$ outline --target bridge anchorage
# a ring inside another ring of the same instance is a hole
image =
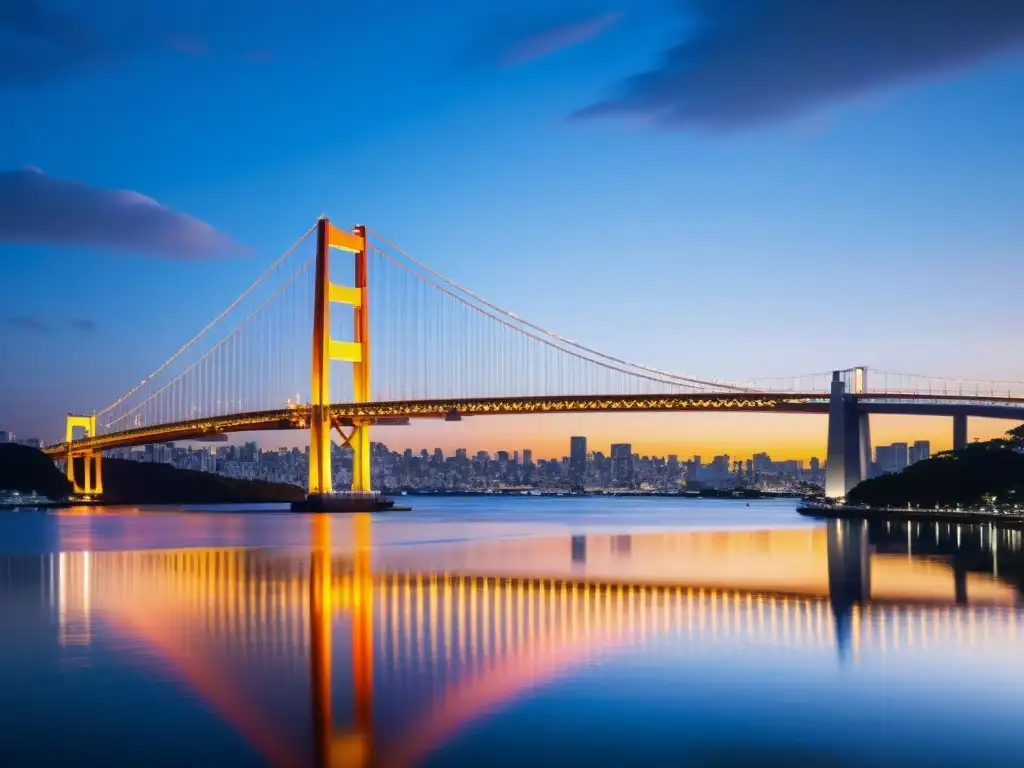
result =
[[[1024,420],[1024,383],[967,381],[881,371],[864,367],[786,378],[730,382],[668,372],[605,354],[533,324],[455,283],[362,225],[345,232],[322,217],[239,297],[145,379],[112,404],[90,415],[68,415],[65,440],[44,450],[56,460],[65,460],[76,498],[93,502],[103,498],[103,452],[265,430],[309,430],[308,497],[297,509],[376,510],[390,505],[372,489],[370,429],[424,418],[453,423],[476,416],[611,412],[700,411],[821,414],[829,418],[826,495],[840,499],[867,474],[871,459],[870,414],[911,414],[953,417],[954,447],[966,445],[968,416]],[[351,375],[332,375],[332,364],[351,365]],[[352,272],[342,278],[348,262],[334,251],[353,258]],[[333,305],[347,305],[352,311],[332,311]],[[340,447],[331,440],[332,430],[340,437]]]

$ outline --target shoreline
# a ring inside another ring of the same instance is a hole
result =
[[[813,507],[799,504],[796,511],[802,516],[820,519],[845,519],[918,521],[939,522],[950,522],[971,524],[976,523],[998,523],[1006,525],[1024,526],[1024,512],[1007,514],[980,510],[962,511],[927,509],[887,508],[838,506],[834,507]]]

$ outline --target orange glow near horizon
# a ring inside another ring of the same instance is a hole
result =
[[[689,413],[623,413],[480,416],[464,418],[461,422],[419,421],[404,427],[375,427],[371,438],[397,451],[442,448],[447,456],[464,447],[472,454],[480,450],[489,452],[531,449],[535,460],[568,456],[570,436],[583,434],[588,440],[588,450],[609,453],[611,443],[631,443],[636,454],[663,456],[675,454],[682,460],[698,454],[705,460],[724,454],[741,459],[766,451],[774,460],[826,458],[827,419],[825,415],[694,412]],[[932,453],[952,448],[952,419],[943,417],[897,416],[872,416],[871,435],[873,446],[929,439]],[[1017,424],[1010,420],[973,418],[969,419],[969,439],[986,440],[998,437]],[[265,449],[306,445],[306,433],[260,433],[235,438],[232,442],[256,439]]]

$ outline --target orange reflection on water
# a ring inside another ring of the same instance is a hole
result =
[[[104,621],[147,648],[157,670],[199,695],[274,765],[412,765],[442,745],[477,718],[601,655],[664,637],[676,642],[752,643],[768,647],[849,650],[851,656],[903,647],[973,647],[1021,660],[1015,641],[1019,617],[1013,575],[1020,572],[1020,537],[974,531],[904,529],[872,533],[858,523],[802,530],[663,533],[475,541],[398,547],[375,546],[373,519],[359,515],[345,518],[312,517],[309,550],[241,549],[190,549],[64,553],[58,556],[57,600],[62,623]],[[272,691],[299,678],[305,681],[305,702],[286,701]],[[973,567],[987,552],[1001,556],[1002,579]],[[287,716],[303,709],[310,715],[297,726]]]

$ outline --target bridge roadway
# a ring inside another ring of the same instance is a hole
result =
[[[329,407],[334,425],[350,426],[353,419],[370,419],[381,425],[406,423],[409,419],[461,418],[471,416],[603,412],[655,412],[726,411],[731,412],[829,414],[829,395],[822,393],[727,392],[669,395],[546,396],[373,402],[336,404]],[[207,437],[212,435],[256,431],[309,429],[310,406],[296,406],[289,408],[198,418],[130,429],[51,445],[43,450],[55,459],[65,456],[70,448],[75,451],[96,451]],[[856,397],[859,413],[999,418],[1024,421],[1024,398],[908,393],[865,393]]]

